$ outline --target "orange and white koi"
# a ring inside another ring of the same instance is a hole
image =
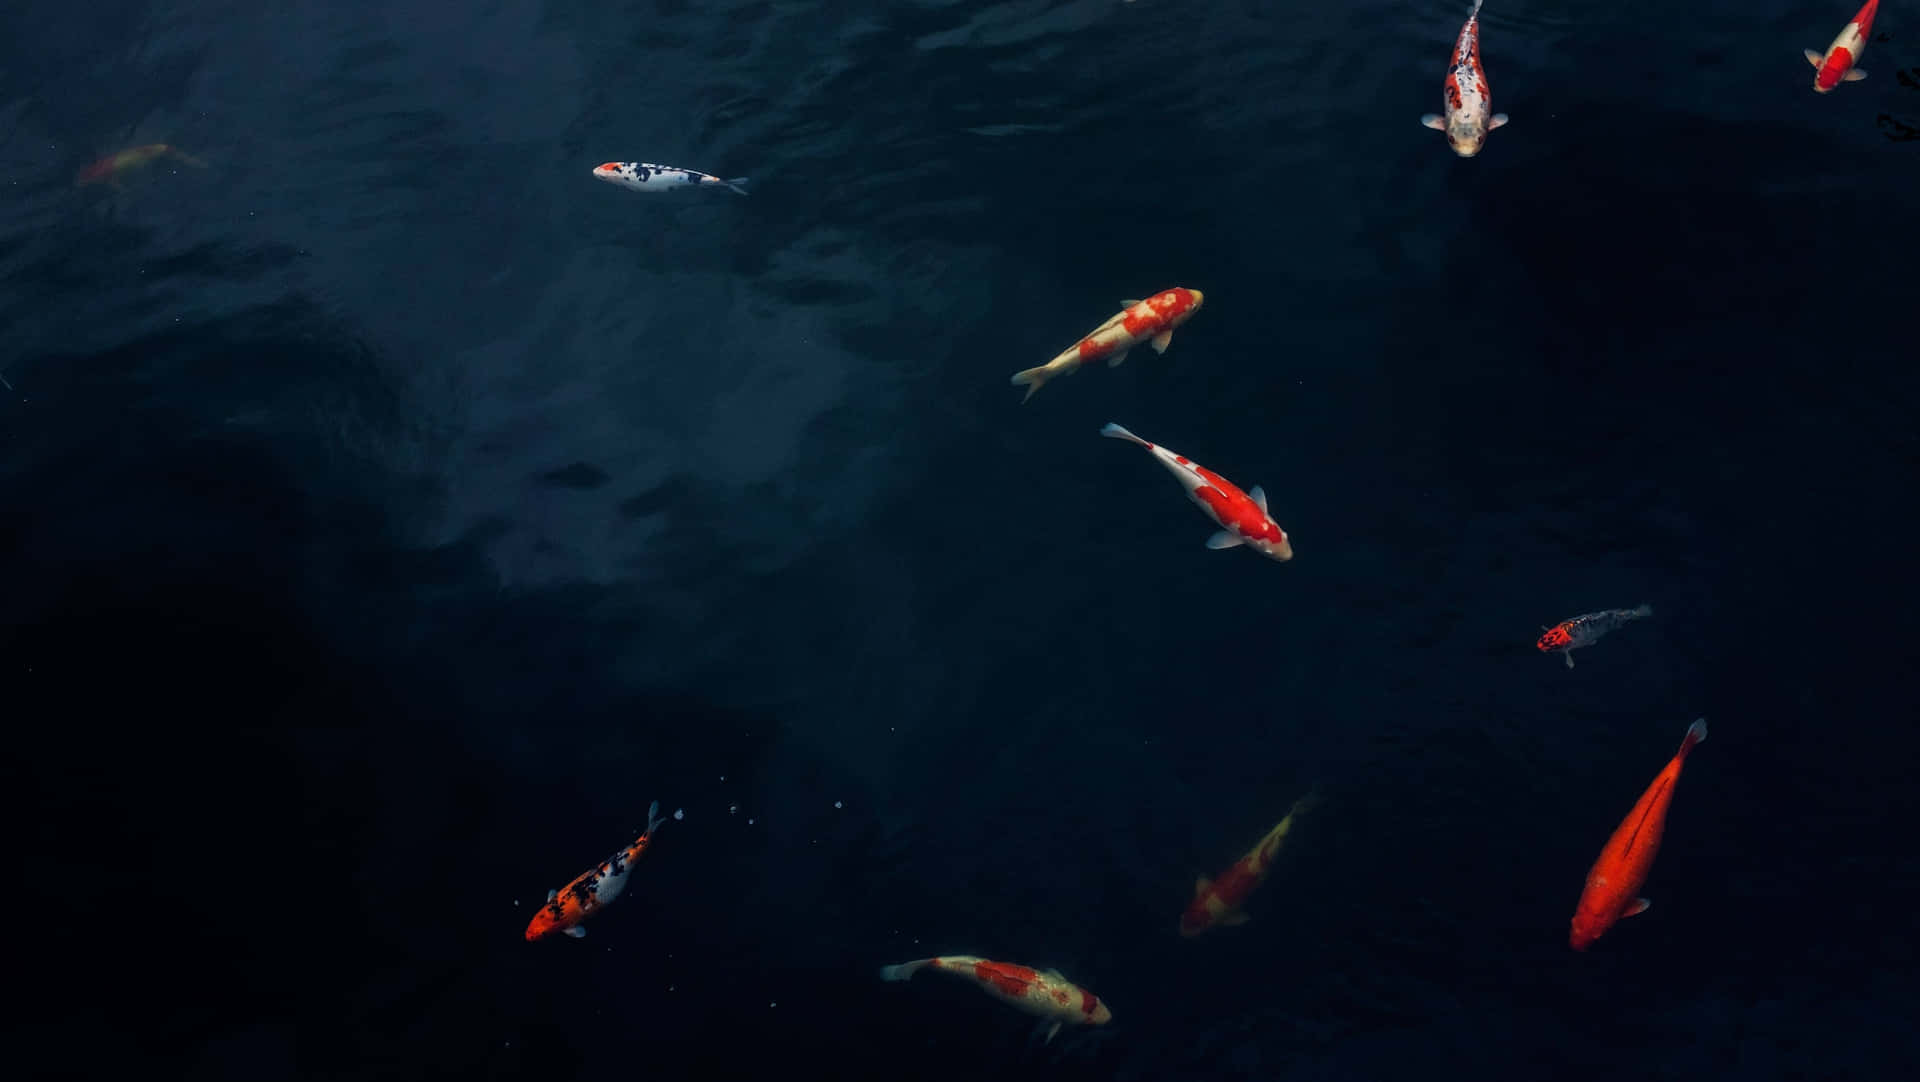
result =
[[[1543,633],[1536,642],[1537,649],[1544,653],[1562,652],[1567,668],[1574,667],[1571,651],[1590,645],[1606,634],[1630,622],[1650,616],[1654,610],[1647,603],[1634,608],[1610,610],[1576,616],[1549,628],[1543,628]]]
[[[128,171],[164,158],[170,158],[198,168],[205,168],[204,162],[167,144],[157,143],[127,149],[102,157],[79,171],[76,177],[76,184],[82,186],[103,182],[118,187],[121,179]]]
[[[1672,796],[1689,751],[1708,736],[1704,718],[1692,722],[1677,752],[1614,831],[1589,872],[1572,921],[1569,942],[1572,949],[1582,952],[1619,920],[1646,911],[1651,903],[1639,894],[1647,878],[1661,842]]]
[[[657,801],[649,805],[647,829],[631,844],[618,851],[595,868],[583,873],[560,890],[548,892],[547,899],[526,928],[525,939],[530,943],[558,933],[575,938],[586,935],[581,922],[615,900],[623,890],[634,863],[650,845],[657,829],[663,822]],[[676,810],[675,817],[679,818],[682,813]]]
[[[679,190],[694,187],[724,187],[742,195],[747,195],[748,177],[740,177],[729,179],[689,169],[643,162],[608,162],[594,167],[593,176],[632,190],[644,192],[659,192]]]
[[[1245,901],[1267,878],[1280,848],[1298,816],[1312,804],[1310,795],[1296,802],[1285,817],[1247,853],[1213,880],[1201,876],[1196,882],[1193,899],[1180,918],[1179,931],[1183,937],[1192,938],[1217,925],[1235,927],[1249,920],[1242,908]]]
[[[1105,359],[1111,368],[1123,363],[1132,348],[1142,341],[1149,341],[1156,353],[1164,353],[1171,341],[1173,330],[1199,311],[1205,296],[1200,290],[1175,287],[1143,300],[1122,300],[1123,309],[1045,365],[1020,371],[1012,376],[1012,385],[1028,387],[1023,403],[1051,379],[1071,373],[1083,365]]]
[[[1278,561],[1289,561],[1293,555],[1288,535],[1270,516],[1265,492],[1257,485],[1245,492],[1218,474],[1170,450],[1140,438],[1121,426],[1110,422],[1100,430],[1103,436],[1130,441],[1143,447],[1181,482],[1191,500],[1203,509],[1222,528],[1207,540],[1209,549],[1226,549],[1244,545]]]
[[[1813,86],[1814,92],[1828,93],[1842,82],[1856,82],[1866,78],[1868,73],[1854,66],[1865,49],[1877,10],[1878,0],[1868,0],[1832,42],[1824,55],[1809,49],[1803,50],[1803,54],[1816,69],[1816,76]]]
[[[1491,96],[1481,56],[1478,16],[1482,0],[1476,1],[1457,38],[1443,86],[1444,116],[1426,113],[1420,120],[1425,126],[1444,132],[1452,149],[1461,157],[1472,157],[1480,151],[1487,133],[1506,124],[1509,119],[1505,113],[1491,113]]]
[[[929,958],[883,967],[879,976],[886,981],[907,981],[923,968],[931,968],[973,981],[992,996],[1040,1018],[1046,1027],[1046,1038],[1049,1042],[1063,1025],[1103,1025],[1111,1019],[1111,1012],[1099,997],[1052,970],[1037,971],[1029,967],[993,961],[974,956],[958,955]]]

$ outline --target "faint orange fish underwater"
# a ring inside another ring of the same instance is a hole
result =
[[[127,149],[102,157],[79,171],[76,177],[76,185],[83,186],[102,182],[117,185],[127,172],[164,158],[170,158],[198,168],[205,168],[205,163],[167,144],[157,143]]]

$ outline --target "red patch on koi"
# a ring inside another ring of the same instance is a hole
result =
[[[1158,314],[1150,309],[1146,315],[1135,314],[1130,308],[1122,320],[1122,325],[1129,334],[1137,338],[1144,336],[1150,332],[1157,332],[1163,321]]]
[[[1550,629],[1541,636],[1537,643],[1537,648],[1544,652],[1567,646],[1573,641],[1567,626],[1563,624]]]
[[[1819,74],[1819,82],[1824,86],[1830,88],[1837,86],[1855,61],[1850,49],[1839,47],[1834,49]]]
[[[1007,995],[1022,996],[1036,976],[1035,971],[1024,967],[1004,963],[980,962],[974,965],[975,977]]]

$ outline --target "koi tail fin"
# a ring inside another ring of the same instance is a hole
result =
[[[664,821],[664,817],[660,813],[660,803],[656,800],[651,802],[648,811],[648,820],[645,832],[650,837]]]
[[[1151,443],[1140,438],[1123,427],[1115,423],[1109,422],[1102,427],[1100,434],[1106,437],[1127,440],[1149,449],[1154,448]]]
[[[1011,383],[1016,386],[1027,386],[1027,391],[1021,400],[1024,405],[1053,375],[1045,365],[1017,372],[1011,379]]]
[[[1690,726],[1686,733],[1677,755],[1682,758],[1696,745],[1707,739],[1708,731],[1704,718],[1695,720]]]
[[[1312,809],[1319,803],[1321,795],[1319,785],[1314,785],[1303,795],[1295,801],[1288,814],[1288,818],[1300,815]]]
[[[905,981],[910,979],[923,967],[929,964],[933,959],[921,959],[897,965],[882,966],[879,972],[880,978],[884,981]]]
[[[3,375],[0,375],[0,386],[4,386],[9,391],[13,391],[14,389],[11,384],[7,381]]]
[[[1653,607],[1648,603],[1643,603],[1631,610],[1631,615],[1637,618],[1646,618],[1653,614]]]
[[[1469,15],[1469,20],[1476,18],[1482,6],[1482,0],[1475,0]]]
[[[737,177],[725,181],[726,186],[735,192],[744,196],[749,194],[748,190],[749,178],[745,177]]]
[[[172,156],[183,163],[196,168],[204,169],[208,167],[205,161],[174,148],[171,152]]]

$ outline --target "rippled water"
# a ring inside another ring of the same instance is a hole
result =
[[[1825,47],[1850,13],[1820,6],[1488,5],[1483,48],[1502,128],[1467,162],[1424,127],[1466,4],[931,3],[58,5],[32,0],[0,17],[0,377],[0,553],[13,573],[0,641],[19,741],[7,778],[22,798],[31,943],[54,952],[22,1030],[57,1078],[127,1063],[167,1077],[919,1077],[1258,1078],[1884,1077],[1909,1060],[1912,755],[1896,681],[1911,669],[1912,301],[1920,63],[1906,14],[1884,9],[1863,82],[1818,98],[1799,49]],[[1645,915],[1574,956],[1565,927],[1596,849],[1698,714],[1714,723],[1681,788]],[[1114,1024],[1035,1045],[1023,1018],[966,989],[875,981],[875,967],[942,951],[1058,967],[1112,1004]],[[1211,528],[1137,449],[1096,438],[1110,419],[1269,493],[1299,555],[1286,567],[1201,547]],[[1057,382],[1023,408],[1007,376],[1050,357],[1129,298],[1179,284],[1208,296],[1167,352]],[[653,798],[686,810],[585,941],[521,943],[528,907],[638,829]],[[1183,942],[1173,931],[1196,874],[1216,874],[1313,786],[1324,794],[1242,927]],[[637,196],[589,175],[607,159],[655,160],[754,180],[753,195]],[[1648,600],[1659,614],[1563,666],[1530,649],[1540,623]],[[187,150],[108,187],[74,181],[101,154],[158,141]]]

